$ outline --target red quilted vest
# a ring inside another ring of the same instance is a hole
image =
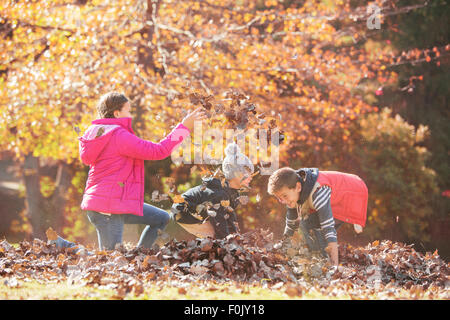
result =
[[[319,171],[317,182],[321,185],[328,185],[331,189],[331,206],[334,219],[335,218],[348,223],[361,225],[364,228],[366,221],[368,197],[368,190],[363,180],[356,175],[333,171]]]

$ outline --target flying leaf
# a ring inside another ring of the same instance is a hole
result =
[[[96,135],[95,139],[96,138],[98,138],[102,136],[105,131],[104,127],[100,127],[97,132]]]
[[[244,205],[248,204],[249,200],[249,197],[247,196],[240,196],[236,199],[243,205]]]
[[[49,241],[50,240],[57,240],[58,236],[56,232],[50,227],[46,230],[46,235]]]
[[[225,207],[228,207],[230,205],[230,201],[228,200],[221,200],[220,204]]]
[[[185,199],[180,195],[178,194],[173,197],[172,198],[173,202],[176,203],[184,203],[185,201]]]

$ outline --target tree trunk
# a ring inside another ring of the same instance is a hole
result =
[[[30,154],[26,156],[24,165],[23,176],[26,197],[25,201],[26,205],[26,212],[32,227],[32,238],[39,238],[45,241],[46,237],[45,232],[48,227],[52,227],[61,235],[65,220],[64,213],[67,200],[66,197],[67,191],[71,184],[71,170],[69,165],[63,161],[60,161],[57,168],[55,180],[55,189],[53,194],[49,198],[44,198],[40,189],[40,178],[42,173],[39,162],[39,158],[35,157]]]
[[[153,54],[155,50],[154,46],[146,45],[139,45],[137,50],[138,54],[138,64],[144,66],[144,71],[148,73],[149,68],[150,69],[155,72],[161,74],[159,75],[164,76],[164,71],[162,68],[158,68],[155,64]],[[145,17],[146,21],[152,21],[155,8],[156,10],[155,15],[159,9],[160,1],[155,2],[154,4],[152,0],[147,0],[147,8]],[[154,27],[146,24],[140,32],[143,38],[146,39],[150,44],[153,37],[154,31]],[[155,3],[155,7],[153,6]]]
[[[32,227],[32,238],[39,238],[45,240],[45,210],[43,204],[43,198],[40,191],[39,159],[30,154],[25,157],[23,176],[26,197],[25,201],[26,205],[26,211]]]
[[[53,195],[49,200],[52,202],[50,206],[52,208],[52,212],[54,228],[61,235],[64,224],[65,220],[64,212],[65,214],[65,208],[67,201],[66,195],[69,188],[71,184],[71,179],[72,175],[70,166],[68,164],[61,160],[58,165],[57,173],[55,181],[56,187]]]

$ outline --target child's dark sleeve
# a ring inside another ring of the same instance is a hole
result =
[[[171,210],[175,215],[179,215],[176,219],[176,221],[180,221],[182,223],[186,223],[190,224],[195,223],[199,223],[199,220],[193,217],[190,213],[196,213],[196,209],[197,205],[202,203],[203,197],[201,192],[197,186],[186,191],[182,196],[185,202],[181,203],[174,203]]]
[[[286,222],[283,236],[287,237],[291,237],[294,233],[299,227],[299,223],[300,221],[298,215],[297,209],[293,208],[288,208],[286,215]]]
[[[225,207],[221,205],[218,209],[209,208],[211,210],[216,212],[215,216],[210,216],[209,218],[215,232],[215,236],[218,240],[224,238],[232,233],[240,232],[237,226],[237,216],[234,210],[235,206],[231,205],[233,211],[230,211]],[[216,201],[212,201],[219,203],[219,200],[229,200],[231,204],[233,202],[228,195],[224,193],[219,193],[221,194],[216,194]]]
[[[328,244],[329,242],[337,242],[337,234],[335,228],[334,219],[332,214],[331,203],[330,201],[331,197],[331,188],[328,186],[322,186],[315,191],[312,198],[313,200],[313,206],[316,211],[318,215],[318,219],[320,224],[321,231]]]
[[[215,237],[216,239],[220,239],[224,238],[231,233],[229,229],[229,224],[228,219],[230,219],[229,213],[227,218],[227,213],[224,213],[222,208],[218,210],[217,209],[217,213],[215,217],[210,217],[210,222],[214,229],[215,233]]]
[[[228,221],[228,226],[230,234],[231,233],[239,233],[240,231],[237,219],[237,215],[236,215],[235,211],[234,211],[230,213],[230,217]]]

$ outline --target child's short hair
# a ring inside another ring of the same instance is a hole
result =
[[[272,173],[273,174],[269,177],[268,184],[268,194],[273,195],[284,187],[291,189],[295,187],[297,182],[299,182],[299,177],[295,170],[289,167],[285,167],[279,169]]]
[[[114,118],[114,111],[120,111],[125,103],[130,100],[123,94],[118,92],[110,92],[105,94],[101,97],[98,105],[97,106],[97,111],[100,118]]]

